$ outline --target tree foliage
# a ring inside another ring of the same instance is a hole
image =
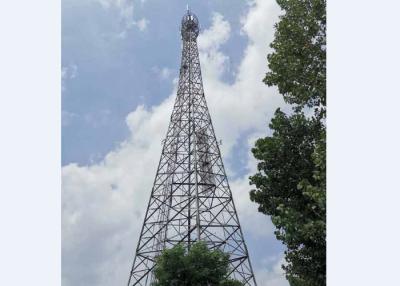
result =
[[[306,0],[302,1],[292,0],[276,0],[285,14],[280,16],[280,20],[275,26],[276,29],[274,41],[270,45],[275,51],[267,56],[270,70],[266,75],[264,82],[270,86],[274,85],[278,87],[279,91],[283,96],[286,102],[292,104],[296,104],[299,109],[304,106],[320,108],[318,112],[325,113],[326,101],[326,1],[322,0]]]
[[[229,255],[219,250],[209,250],[207,246],[204,242],[199,242],[192,245],[189,251],[181,244],[169,249],[164,250],[161,255],[157,258],[156,265],[154,272],[156,281],[152,286],[205,286],[242,286],[243,284],[239,281],[225,278],[229,270]]]
[[[275,38],[271,45],[273,52],[268,55],[269,71],[263,81],[268,85],[277,87],[287,103],[292,104],[293,114],[287,115],[278,108],[269,126],[273,132],[271,136],[259,139],[252,150],[254,157],[259,160],[257,173],[250,177],[250,183],[256,187],[250,193],[251,200],[259,204],[259,211],[270,216],[276,228],[275,236],[287,246],[285,253],[287,264],[283,266],[291,286],[320,286],[326,284],[326,141],[325,117],[326,113],[326,2],[321,0],[307,0],[303,1],[287,0],[276,0],[284,12],[276,26]]]

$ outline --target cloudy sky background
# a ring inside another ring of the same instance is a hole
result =
[[[250,202],[248,176],[255,172],[256,164],[250,152],[256,138],[269,134],[268,122],[278,106],[288,110],[275,88],[269,88],[261,82],[267,68],[266,55],[270,50],[268,46],[273,38],[273,26],[280,12],[274,0],[232,1],[90,0],[62,0],[62,281],[64,286],[123,285],[127,282],[142,221],[161,151],[161,141],[165,135],[175,96],[180,58],[181,41],[179,31],[180,20],[188,4],[200,20],[201,32],[198,41],[205,93],[217,136],[223,143],[221,150],[258,284],[262,286],[288,286],[280,268],[284,248],[275,238],[272,225],[269,218],[257,212],[257,205]]]

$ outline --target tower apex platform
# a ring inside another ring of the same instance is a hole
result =
[[[196,40],[196,39],[199,34],[199,22],[197,16],[193,13],[191,12],[189,8],[188,8],[186,13],[185,14],[182,19],[181,26],[181,33],[183,40],[187,41],[191,41]]]

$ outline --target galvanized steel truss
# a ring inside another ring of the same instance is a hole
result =
[[[195,242],[201,240],[206,242],[211,249],[218,248],[225,252],[230,254],[230,269],[229,277],[243,281],[247,285],[256,285],[252,268],[223,164],[218,143],[216,138],[204,94],[197,44],[196,40],[199,32],[199,24],[196,16],[188,11],[183,18],[181,28],[183,44],[179,83],[177,94],[166,137],[163,143],[162,153],[136,251],[135,257],[127,286],[138,285],[149,285],[155,280],[152,271],[155,265],[155,259],[164,248],[169,248],[179,243],[183,243],[189,248]]]

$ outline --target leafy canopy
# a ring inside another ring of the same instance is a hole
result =
[[[254,176],[250,177],[251,184],[255,185],[257,189],[250,192],[250,199],[259,204],[259,211],[271,216],[272,221],[276,227],[275,236],[287,246],[286,255],[287,266],[284,267],[289,281],[297,281],[290,284],[292,285],[325,285],[325,254],[326,248],[325,235],[325,204],[325,143],[324,139],[319,140],[322,127],[319,121],[314,119],[308,119],[300,112],[289,117],[278,109],[270,125],[273,132],[273,136],[260,139],[256,142],[256,146],[252,150],[255,158],[259,160],[258,171]]]
[[[258,172],[250,177],[250,183],[256,187],[250,193],[250,199],[259,205],[259,211],[270,216],[276,228],[275,236],[286,245],[285,257],[287,264],[283,266],[291,286],[317,286],[326,285],[326,131],[325,123],[326,107],[326,5],[324,0],[276,0],[284,12],[275,26],[275,37],[271,45],[273,52],[267,56],[269,69],[263,81],[270,86],[277,86],[285,101],[293,106],[293,114],[287,115],[278,108],[269,126],[273,132],[271,136],[259,139],[252,150],[254,156],[258,161]]]
[[[152,286],[169,286],[173,285],[178,286],[241,286],[244,285],[239,281],[225,278],[229,272],[229,255],[219,250],[209,250],[205,242],[197,242],[191,246],[188,252],[182,244],[177,245],[173,248],[164,250],[161,255],[157,258],[154,272],[156,281]]]
[[[295,104],[297,109],[304,107],[316,107],[319,113],[325,114],[326,97],[326,1],[322,0],[306,0],[302,1],[294,0],[276,0],[285,14],[280,16],[280,20],[275,26],[276,30],[274,40],[270,46],[275,51],[267,56],[270,71],[266,75],[264,82],[269,86],[277,86],[287,103]]]

